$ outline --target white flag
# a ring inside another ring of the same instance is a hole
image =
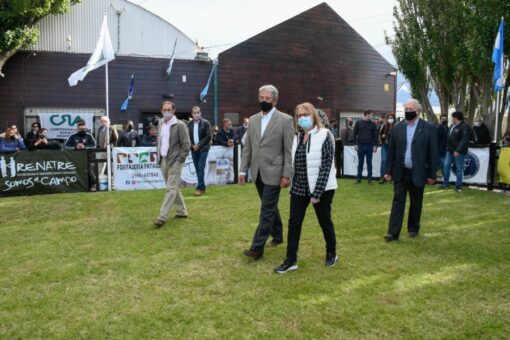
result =
[[[89,72],[100,67],[104,65],[115,58],[108,28],[107,23],[107,17],[105,14],[103,21],[98,42],[95,49],[93,53],[88,61],[86,66],[73,73],[68,79],[69,85],[73,86],[77,85],[78,81],[82,81]]]
[[[174,60],[174,58],[177,42],[177,38],[176,38],[173,49],[171,57],[169,64],[169,65],[166,71],[167,75],[167,79],[168,77],[169,79],[172,68]]]

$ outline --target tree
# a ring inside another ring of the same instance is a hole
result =
[[[428,95],[433,89],[439,97],[442,113],[447,112],[452,107],[459,111],[465,112],[470,122],[477,115],[484,117],[493,130],[496,114],[493,103],[494,97],[492,75],[494,67],[491,60],[492,51],[501,16],[506,15],[508,20],[510,9],[510,1],[506,0],[398,0],[398,6],[394,8],[394,37],[386,37],[387,43],[391,46],[400,70],[410,82],[413,95],[424,104],[429,119],[435,120],[434,112],[428,107]],[[505,46],[509,46],[510,39],[508,25],[506,25]],[[510,83],[507,75],[507,84]]]
[[[7,60],[19,50],[30,46],[36,43],[39,35],[39,31],[36,25],[39,20],[48,15],[53,14],[61,14],[65,13],[69,10],[70,6],[82,0],[0,0],[0,76],[4,76],[2,72],[3,67]]]

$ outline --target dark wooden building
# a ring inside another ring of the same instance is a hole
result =
[[[279,90],[279,110],[291,112],[298,103],[308,101],[325,111],[332,119],[361,112],[369,108],[378,113],[393,112],[395,107],[395,89],[394,68],[326,3],[322,3],[227,50],[219,55],[218,81],[219,85],[219,113],[237,114],[241,117],[250,115],[258,111],[257,91],[260,86],[266,84],[274,84]]]
[[[63,53],[39,52],[34,56],[30,51],[17,54],[8,61],[4,69],[7,78],[0,79],[0,115],[3,125],[12,122],[25,127],[37,116],[38,112],[92,110],[99,115],[104,114],[105,106],[105,68],[96,69],[88,74],[83,82],[74,87],[69,86],[67,80],[70,74],[85,65],[90,55]],[[169,80],[166,74],[169,59],[138,57],[118,57],[109,64],[110,115],[113,123],[120,123],[128,119],[146,125],[150,119],[159,113],[159,106],[164,97],[173,98],[180,117],[187,117],[193,105],[201,105],[204,112],[213,112],[212,99],[205,104],[199,103],[199,95],[207,81],[213,63],[188,60],[175,60]],[[134,95],[126,112],[120,112],[121,103],[126,99],[132,73],[135,75],[134,88]],[[0,130],[6,127],[0,125]]]

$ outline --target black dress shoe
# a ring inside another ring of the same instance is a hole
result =
[[[418,237],[418,232],[409,232],[409,236],[410,238],[414,238]]]
[[[359,179],[355,181],[354,184],[360,184],[361,183],[361,179],[360,181]]]
[[[262,252],[258,252],[250,249],[246,250],[242,253],[246,256],[252,258],[255,260],[260,260],[258,259],[262,258],[263,254]]]
[[[277,241],[273,239],[273,240],[266,245],[266,247],[275,247],[283,243],[283,241]]]
[[[386,234],[388,235],[384,236],[384,240],[388,242],[394,241],[398,241],[398,237],[395,236],[391,234]]]
[[[188,215],[175,215],[174,218],[177,219],[184,219],[188,218]]]

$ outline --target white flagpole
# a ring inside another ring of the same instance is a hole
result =
[[[107,167],[108,187],[108,191],[112,191],[111,179],[112,181],[111,174],[111,158],[110,135],[110,125],[109,123],[107,130],[106,138],[107,150]],[[106,115],[108,119],[108,122],[110,122],[109,111],[109,88],[108,67],[108,63],[106,63],[105,66],[106,94]]]

